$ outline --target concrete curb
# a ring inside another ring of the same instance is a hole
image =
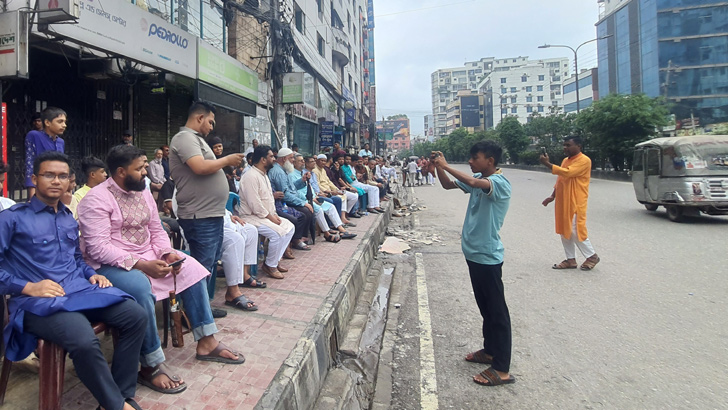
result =
[[[632,181],[631,176],[628,172],[606,171],[600,170],[592,170],[591,175],[592,178],[617,181],[630,182]],[[509,168],[530,171],[550,173],[549,169],[543,166],[522,165],[506,164],[498,164],[502,168]]]
[[[273,379],[255,407],[256,410],[278,409],[282,410],[299,409],[303,410],[313,408],[327,374],[332,367],[339,347],[339,340],[345,335],[349,321],[356,307],[357,300],[365,285],[365,277],[384,237],[391,215],[393,201],[388,201],[386,208],[386,212],[377,216],[378,220],[369,229],[349,262],[326,297],[313,320],[304,331],[298,342]]]

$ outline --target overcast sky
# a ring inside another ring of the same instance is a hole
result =
[[[424,116],[432,112],[430,76],[436,69],[462,66],[465,62],[491,56],[498,58],[525,56],[535,59],[557,57],[569,57],[573,73],[573,53],[565,48],[537,49],[544,43],[569,45],[575,47],[585,41],[595,38],[595,25],[599,13],[597,0],[553,0],[547,1],[521,0],[374,0],[377,103],[377,118],[400,113],[406,113],[411,120],[412,136],[424,133]],[[596,42],[586,45],[579,50],[579,69],[597,67]]]

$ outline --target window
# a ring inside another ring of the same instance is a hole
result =
[[[532,88],[534,87],[530,86],[526,86],[526,92],[532,92]]]
[[[528,80],[527,75],[526,77],[525,75],[521,77],[521,81],[523,82],[527,82]]]
[[[517,97],[511,97],[511,103],[514,104],[517,102]]]
[[[507,89],[505,88],[501,88],[501,94],[503,94],[507,93]]]
[[[325,57],[325,43],[323,39],[320,34],[317,33],[317,43],[318,51],[321,56]]]
[[[354,89],[353,88],[353,79],[350,73],[348,76],[349,91],[350,90]]]
[[[526,109],[527,112],[530,113],[534,110],[533,109],[531,106],[527,106]]]
[[[506,82],[506,78],[500,78],[500,80],[501,84],[505,84]]]
[[[349,12],[347,10],[347,29],[350,33],[351,31],[351,16]]]
[[[538,108],[538,112],[544,112],[544,108],[543,106],[539,106]]]
[[[293,4],[295,5],[295,24],[296,28],[300,33],[305,34],[305,15],[302,10],[301,10],[297,4]]]
[[[541,85],[540,85],[538,86],[537,87],[537,91],[543,91],[544,89],[545,88]]]
[[[504,115],[504,114],[508,114],[508,109],[501,109],[501,114]]]
[[[544,81],[545,79],[545,75],[539,75],[538,78],[539,81]]]
[[[318,13],[323,13],[323,0],[316,0],[318,9]]]
[[[511,113],[513,114],[517,114],[517,107],[513,107],[512,109],[511,107]]]
[[[542,96],[537,96],[537,100],[538,102],[542,102],[544,101],[544,97]]]
[[[517,87],[511,87],[510,90],[511,93],[516,93],[517,91]]]
[[[527,96],[526,99],[527,102],[531,102],[533,101],[533,97],[531,96]]]
[[[501,98],[500,103],[502,104],[506,104],[507,102],[507,98]]]

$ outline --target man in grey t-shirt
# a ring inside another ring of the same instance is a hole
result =
[[[212,273],[207,284],[210,301],[214,297],[216,274],[214,268],[222,253],[223,227],[225,208],[228,198],[228,183],[222,169],[227,166],[237,167],[244,158],[243,154],[233,154],[217,159],[205,140],[215,125],[215,108],[207,102],[195,102],[190,108],[186,125],[171,139],[169,160],[171,177],[176,183],[179,223],[190,246],[190,254]],[[218,309],[213,309],[213,317],[222,317],[227,313]]]

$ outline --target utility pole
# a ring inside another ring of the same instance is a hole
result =
[[[280,0],[271,0],[271,6],[273,14],[273,18],[270,26],[271,34],[272,61],[270,65],[270,72],[273,91],[273,102],[274,112],[273,119],[275,123],[273,125],[275,135],[278,141],[279,147],[287,147],[289,142],[286,114],[286,109],[282,102],[282,91],[283,77],[284,73],[279,70],[281,58],[286,58],[281,42],[283,22],[281,16],[281,5]]]
[[[668,66],[666,72],[666,76],[665,81],[663,85],[664,89],[664,97],[666,101],[668,97],[668,93],[670,82],[670,77],[672,70],[672,60],[668,60]]]

